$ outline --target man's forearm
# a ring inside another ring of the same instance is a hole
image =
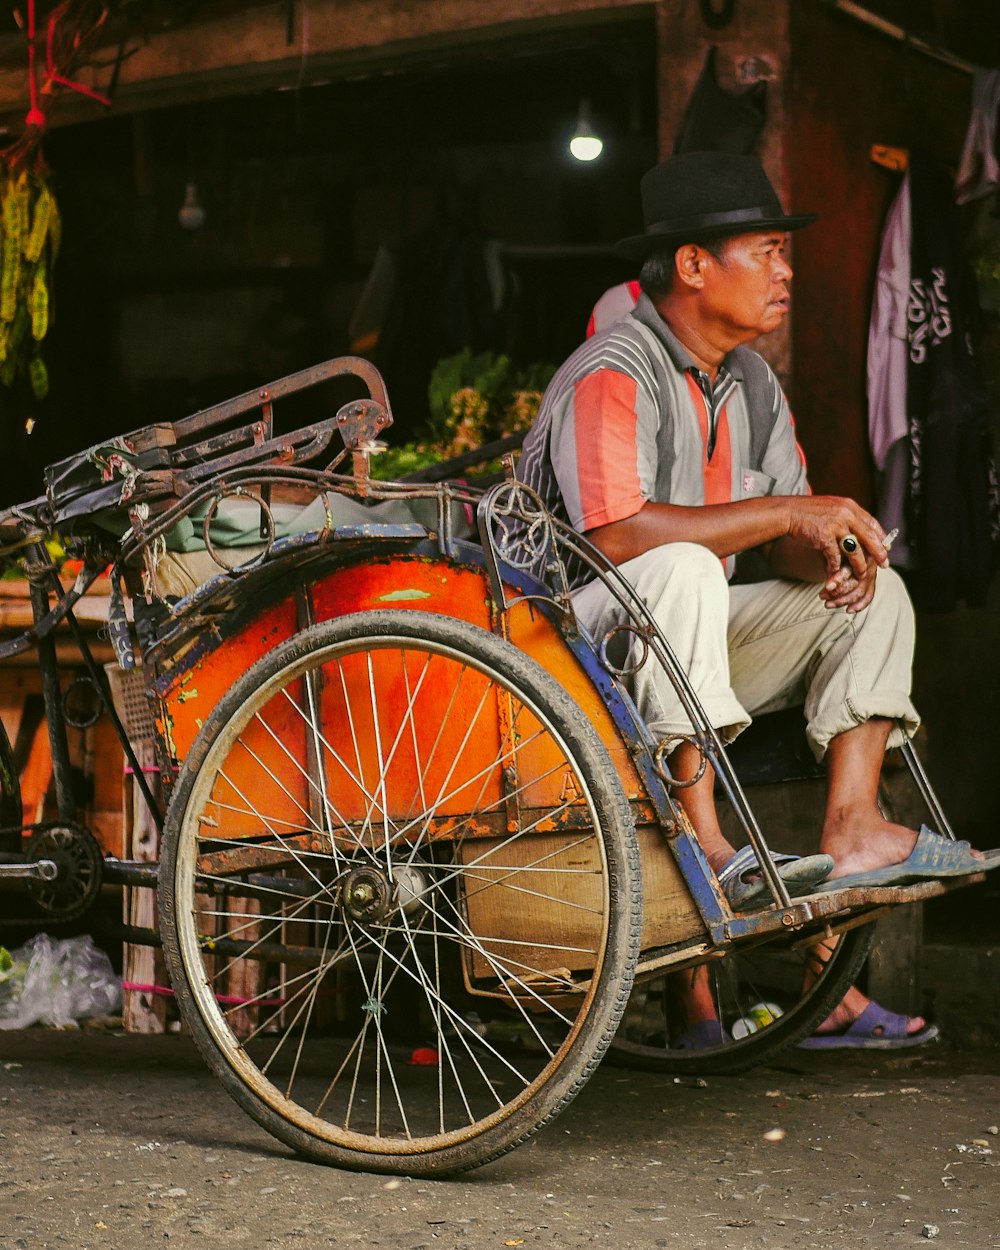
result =
[[[675,542],[689,542],[705,546],[721,558],[773,542],[787,534],[789,527],[789,501],[787,497],[762,497],[740,502],[714,505],[686,506],[648,502],[632,517],[587,531],[587,536],[614,563],[619,564],[663,544]]]
[[[844,561],[839,544],[844,535],[852,534],[859,540],[856,550],[845,559],[857,578],[865,577],[870,560],[881,567],[888,564],[882,528],[870,514],[851,499],[834,496],[793,495],[761,497],[724,504],[688,506],[648,502],[633,516],[587,531],[587,535],[612,562],[619,564],[666,543],[687,542],[703,545],[722,559],[758,547],[771,547],[769,557],[776,573],[799,580],[822,581],[837,574]]]

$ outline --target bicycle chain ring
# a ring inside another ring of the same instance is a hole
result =
[[[33,880],[30,889],[31,896],[38,909],[54,922],[60,923],[75,920],[87,912],[97,899],[102,881],[103,853],[92,833],[86,827],[70,822],[52,822],[36,826],[24,847],[28,860],[52,860],[58,869],[52,881]]]

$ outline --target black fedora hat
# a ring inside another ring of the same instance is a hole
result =
[[[722,152],[688,152],[668,158],[642,176],[641,187],[645,233],[621,240],[614,249],[619,256],[639,261],[662,247],[715,237],[772,229],[792,231],[818,220],[818,214],[786,215],[766,174],[755,157]]]

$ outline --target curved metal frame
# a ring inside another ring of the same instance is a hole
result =
[[[24,555],[32,591],[34,626],[0,646],[0,659],[35,646],[51,650],[52,631],[64,620],[70,627],[117,726],[122,745],[145,792],[144,778],[72,611],[74,605],[113,558],[110,633],[123,667],[136,663],[121,591],[158,603],[156,629],[140,639],[148,688],[162,694],[158,666],[182,645],[189,660],[220,637],[220,608],[230,612],[245,597],[254,601],[293,567],[297,574],[379,551],[406,550],[484,568],[499,614],[526,600],[548,614],[604,699],[636,763],[650,799],[715,943],[770,928],[776,923],[773,912],[734,917],[673,794],[687,784],[674,777],[665,759],[674,740],[651,735],[629,694],[626,679],[645,663],[657,663],[672,685],[693,729],[686,737],[700,753],[699,777],[710,764],[757,856],[776,905],[788,923],[798,926],[816,918],[808,903],[792,902],[723,744],[655,619],[617,567],[583,536],[553,516],[536,493],[515,479],[507,457],[507,478],[484,493],[462,482],[418,483],[373,481],[368,457],[379,448],[375,437],[393,421],[382,379],[368,361],[349,357],[330,361],[182,420],[173,428],[182,441],[259,408],[262,420],[240,430],[237,451],[225,433],[177,450],[173,469],[135,475],[130,498],[117,506],[132,522],[119,541],[90,520],[77,518],[75,541],[86,562],[72,589],[62,588],[42,541],[57,511],[55,501],[40,499],[0,513],[0,558]],[[172,602],[158,594],[157,561],[176,523],[201,507],[204,543],[220,572],[189,594]],[[272,402],[327,379],[351,374],[361,379],[370,397],[344,405],[334,419],[284,437],[272,437]],[[212,517],[226,496],[252,497],[261,507],[263,552],[231,567],[216,552],[210,530]],[[371,523],[336,525],[329,497],[335,493],[356,501],[431,500],[435,505],[435,526]],[[601,640],[590,639],[574,614],[568,564],[587,570],[619,605],[625,620]],[[324,500],[325,524],[318,530],[275,539],[272,491],[291,486]],[[608,662],[607,643],[625,629],[644,645],[639,661],[626,668]],[[943,811],[913,750],[904,757],[939,827],[950,833]],[[475,512],[481,550],[459,540],[452,521],[456,505]],[[323,470],[297,463],[324,450],[334,429],[341,433],[345,447]],[[347,455],[352,457],[352,474],[336,472]],[[155,799],[147,793],[146,800],[159,820]]]
[[[712,727],[692,685],[647,605],[617,568],[603,553],[583,536],[547,512],[538,494],[520,482],[507,482],[491,489],[480,502],[478,516],[480,538],[487,557],[492,593],[504,610],[517,601],[508,598],[502,569],[530,567],[539,573],[556,565],[559,571],[557,593],[551,599],[552,607],[565,617],[573,613],[562,551],[579,561],[605,588],[626,614],[627,625],[648,648],[639,665],[653,660],[668,677],[692,726],[690,740],[700,753],[699,778],[710,762],[756,854],[776,901],[782,908],[792,906],[787,889],[776,869],[762,833],[716,730]],[[646,744],[653,747],[654,771],[670,789],[678,786],[672,775],[664,776],[666,748],[671,740]],[[573,616],[572,632],[581,633],[581,627]]]

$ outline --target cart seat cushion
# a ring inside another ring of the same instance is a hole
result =
[[[431,499],[400,499],[366,503],[336,492],[327,492],[325,498],[334,527],[349,525],[380,524],[425,524],[432,528],[436,525],[436,502]],[[227,496],[221,500],[210,524],[211,543],[221,548],[262,547],[261,523],[262,511],[255,499]],[[322,531],[329,523],[324,497],[319,496],[306,505],[290,503],[272,503],[270,507],[277,539],[296,534]],[[207,503],[191,511],[165,536],[168,551],[184,553],[205,551],[204,519],[209,507]]]
[[[336,492],[328,492],[325,497],[317,497],[306,505],[271,503],[275,540],[298,534],[322,532],[332,522],[334,528],[359,525],[402,526],[419,525],[429,530],[437,529],[437,501],[433,497],[364,502]],[[204,544],[204,520],[209,504],[205,504],[184,518],[166,536],[167,551],[157,563],[158,592],[165,597],[184,597],[224,570]],[[228,566],[244,564],[266,549],[261,534],[262,509],[254,499],[228,496],[220,502],[210,524],[211,543],[221,552],[232,551],[232,556],[222,556]],[[462,537],[472,532],[471,518],[462,504],[453,505],[452,525],[455,536]]]

